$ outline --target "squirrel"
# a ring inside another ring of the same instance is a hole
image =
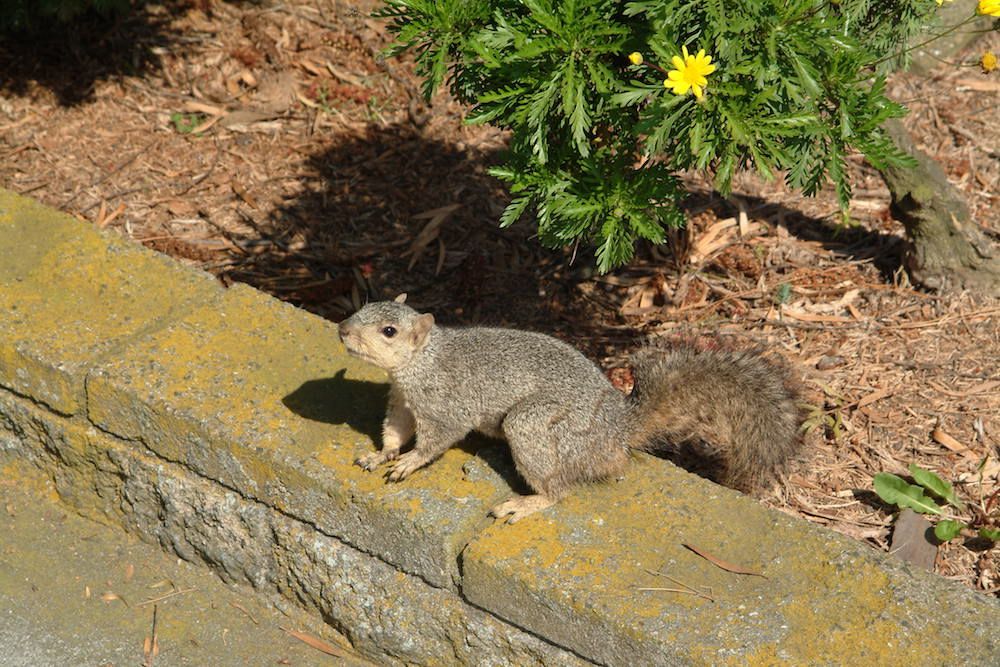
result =
[[[433,315],[420,313],[405,304],[405,293],[393,300],[369,303],[339,325],[339,335],[349,354],[385,369],[391,380],[381,450],[359,457],[355,462],[367,471],[392,461],[387,479],[398,482],[439,457],[473,430],[507,440],[517,471],[535,495],[516,496],[492,508],[489,514],[512,523],[555,503],[575,484],[618,476],[628,461],[630,450],[650,451],[683,447],[718,465],[717,481],[745,492],[778,472],[798,450],[800,417],[796,392],[784,367],[770,363],[755,353],[683,348],[673,351],[647,349],[634,358],[635,387],[628,397],[614,387],[599,367],[570,345],[544,334],[512,329],[436,326]],[[400,456],[400,449],[415,435],[415,447]]]

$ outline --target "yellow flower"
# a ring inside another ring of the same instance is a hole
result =
[[[996,69],[998,65],[998,60],[997,55],[990,51],[985,51],[982,56],[980,63],[982,69],[984,73],[989,73]]]
[[[694,56],[690,55],[686,46],[682,47],[683,59],[679,56],[674,56],[671,61],[675,68],[667,73],[668,77],[664,82],[664,87],[670,89],[677,95],[684,95],[690,90],[699,101],[703,95],[703,89],[707,84],[707,76],[716,70],[716,66],[711,64],[711,57],[706,55],[703,49]]]
[[[634,65],[641,65],[643,62],[643,55],[639,52],[632,52],[628,57],[629,61]]]
[[[949,2],[951,2],[954,0],[936,0],[937,3],[940,7],[945,1]]]
[[[1000,17],[1000,0],[979,0],[977,10],[978,13],[985,15],[996,17]]]

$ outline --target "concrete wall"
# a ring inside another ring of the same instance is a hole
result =
[[[386,394],[383,374],[345,355],[333,325],[242,285],[225,290],[210,277],[8,192],[0,190],[0,456],[29,460],[52,476],[63,500],[87,515],[118,524],[188,560],[209,564],[224,579],[244,582],[312,609],[350,638],[360,652],[386,664],[564,665],[600,664],[991,664],[1000,650],[1000,604],[924,572],[916,572],[852,540],[778,513],[654,458],[640,457],[622,480],[583,488],[560,504],[512,526],[492,523],[486,511],[519,485],[503,446],[474,440],[399,484],[352,465],[356,455],[374,448]],[[686,542],[764,573],[758,578],[724,572],[683,546]],[[658,571],[710,594],[710,599],[643,587],[677,588]]]

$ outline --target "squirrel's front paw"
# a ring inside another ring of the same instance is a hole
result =
[[[414,450],[403,455],[393,464],[392,469],[388,476],[389,480],[394,482],[403,480],[413,472],[423,466],[428,462],[428,458],[421,453]]]
[[[355,461],[356,465],[361,467],[367,471],[371,471],[384,463],[395,459],[398,455],[398,450],[384,450],[377,452],[372,452],[358,457]]]

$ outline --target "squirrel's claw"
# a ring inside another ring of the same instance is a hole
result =
[[[401,481],[428,462],[428,458],[421,453],[416,451],[410,451],[400,457],[393,465],[388,477],[389,481]]]
[[[371,471],[388,461],[394,460],[398,455],[398,450],[392,451],[383,450],[379,452],[371,452],[358,457],[355,461],[355,464],[367,471]]]
[[[498,519],[502,519],[509,516],[505,523],[514,523],[529,515],[553,505],[556,501],[548,496],[537,494],[528,496],[516,496],[492,508],[489,513]]]

